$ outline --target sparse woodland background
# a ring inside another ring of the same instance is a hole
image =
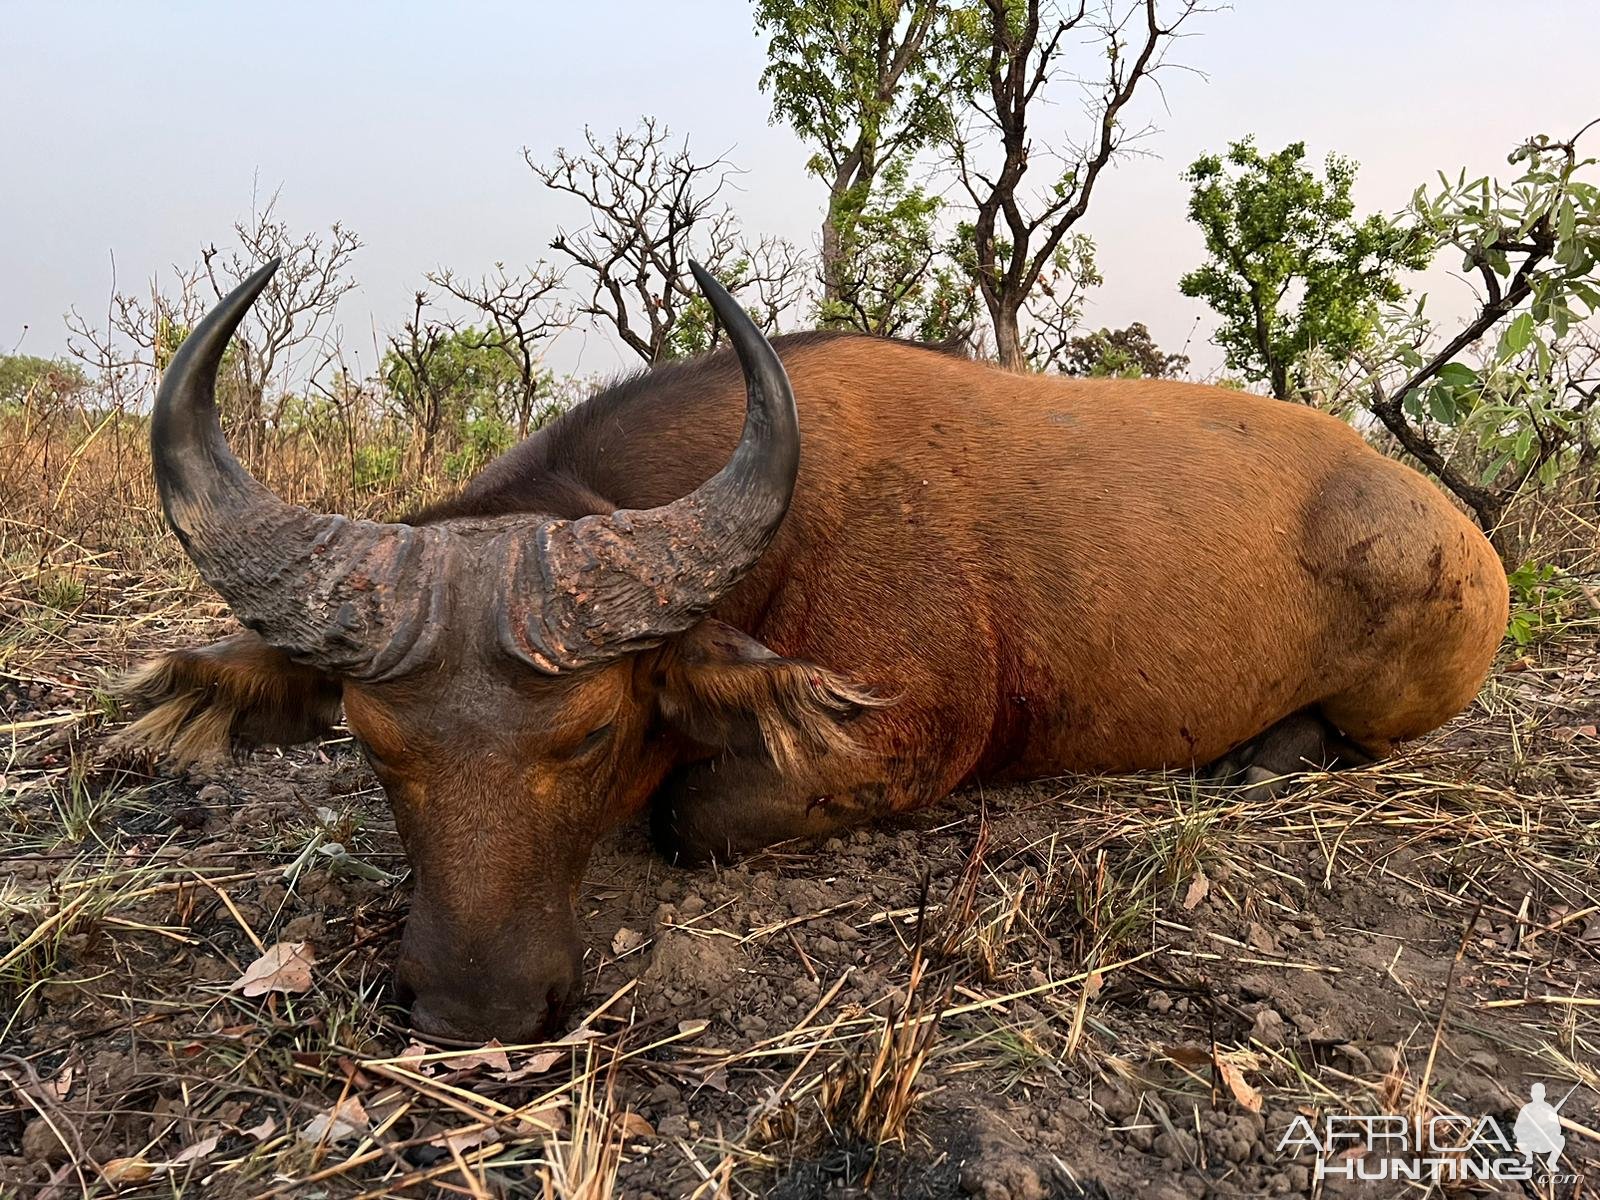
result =
[[[166,361],[202,312],[265,259],[285,262],[225,362],[221,407],[232,442],[254,471],[289,498],[323,508],[386,516],[453,486],[604,381],[555,375],[544,363],[554,339],[601,330],[641,367],[714,348],[720,336],[686,269],[691,256],[709,265],[771,333],[822,327],[957,344],[1008,369],[1084,375],[1189,377],[1189,347],[1157,347],[1143,325],[1094,330],[1081,322],[1086,296],[1118,285],[1097,270],[1090,219],[1121,155],[1158,150],[1161,77],[1182,67],[1183,36],[1210,36],[1204,4],[1027,0],[755,0],[752,17],[770,52],[762,86],[774,121],[787,123],[813,150],[801,169],[822,190],[815,237],[801,245],[745,227],[735,205],[737,167],[647,114],[629,130],[574,130],[558,149],[525,149],[531,186],[563,193],[573,216],[525,260],[445,266],[419,280],[407,320],[382,332],[377,371],[353,369],[334,312],[360,271],[361,237],[341,222],[313,232],[287,226],[272,194],[253,196],[229,243],[197,246],[195,261],[67,313],[67,357],[0,356],[0,540],[12,604],[71,608],[93,582],[83,555],[169,556],[148,478],[146,413]],[[1350,197],[1355,159],[1307,163],[1303,144],[1261,148],[1245,128],[1217,130],[1217,147],[1184,172],[1207,253],[1172,282],[1215,310],[1226,372],[1209,380],[1331,410],[1438,480],[1491,533],[1524,599],[1537,599],[1592,563],[1600,451],[1600,277],[1600,172],[1585,146],[1600,130],[1530,130],[1496,178],[1468,179],[1445,163],[1417,162],[1417,191],[1397,212],[1356,213]],[[1476,307],[1462,323],[1436,321],[1414,276],[1435,260],[1451,265]],[[1076,136],[1043,145],[1029,128],[1045,104],[1082,109]]]

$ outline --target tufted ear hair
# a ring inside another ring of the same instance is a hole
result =
[[[265,745],[288,745],[314,740],[326,734],[339,718],[342,690],[338,680],[316,669],[296,663],[252,632],[242,632],[205,647],[171,652],[131,673],[116,688],[120,702],[144,713],[116,737],[114,745],[164,755],[175,765],[217,759]]]
[[[781,657],[757,640],[718,620],[706,619],[676,640],[667,652],[660,702],[664,719],[692,740],[717,748],[748,752],[765,751],[782,771],[796,771],[807,759],[828,754],[862,754],[849,726],[861,713],[893,703],[843,676],[809,662]]]

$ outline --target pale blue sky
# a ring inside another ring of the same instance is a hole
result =
[[[744,0],[560,3],[235,3],[0,0],[0,351],[9,351],[30,324],[22,349],[41,355],[63,350],[65,309],[103,311],[115,264],[125,290],[194,257],[249,207],[253,179],[283,192],[281,210],[298,228],[344,221],[365,241],[354,268],[361,286],[340,309],[345,341],[370,366],[374,333],[400,321],[425,270],[445,265],[470,273],[540,258],[557,222],[576,214],[537,186],[520,154],[578,142],[586,122],[606,131],[652,112],[704,153],[724,152],[746,171],[734,200],[748,228],[812,244],[822,193],[802,172],[806,151],[784,128],[771,126],[757,83],[764,57]],[[1204,73],[1165,76],[1166,109],[1152,90],[1135,103],[1161,130],[1144,145],[1156,156],[1128,161],[1103,180],[1083,229],[1097,239],[1105,279],[1086,318],[1099,326],[1143,319],[1171,350],[1183,344],[1201,307],[1177,294],[1175,279],[1201,256],[1178,173],[1199,152],[1251,131],[1268,147],[1303,138],[1316,158],[1337,149],[1363,164],[1357,195],[1367,209],[1394,209],[1437,168],[1497,171],[1513,143],[1537,130],[1566,135],[1600,113],[1600,6],[1592,0],[1409,0],[1324,2],[1241,0],[1229,10],[1198,18],[1174,57]],[[623,360],[603,338],[571,334],[552,356],[563,369],[609,371]],[[1082,125],[1076,99],[1065,93],[1037,134]],[[1192,350],[1200,366],[1216,361],[1200,334]]]

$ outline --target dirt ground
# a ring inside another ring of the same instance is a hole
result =
[[[589,868],[580,911],[589,946],[586,1010],[558,1044],[466,1050],[418,1045],[389,1001],[389,974],[407,904],[405,865],[380,791],[347,740],[175,776],[107,749],[106,676],[158,647],[189,643],[221,628],[201,605],[185,623],[141,621],[136,611],[64,619],[0,662],[0,1049],[0,1196],[590,1196],[661,1196],[1121,1198],[1426,1195],[1429,1184],[1339,1178],[1406,1156],[1358,1138],[1315,1152],[1329,1118],[1367,1114],[1464,1118],[1436,1127],[1450,1146],[1489,1116],[1507,1132],[1537,1082],[1560,1107],[1566,1146],[1554,1172],[1526,1181],[1433,1185],[1434,1194],[1594,1195],[1600,1182],[1600,668],[1592,619],[1526,651],[1508,651],[1474,710],[1397,760],[1360,772],[1311,779],[1286,799],[1251,800],[1175,778],[1068,779],[963,795],[892,825],[707,871],[667,867],[635,828],[605,840]],[[234,986],[265,951],[304,943],[261,996]]]

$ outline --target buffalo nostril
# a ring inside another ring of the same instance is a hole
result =
[[[466,1029],[454,1022],[434,1012],[425,1001],[419,1000],[412,1004],[410,1011],[410,1021],[413,1031],[440,1045],[475,1046],[482,1044],[484,1037],[475,1037]]]

